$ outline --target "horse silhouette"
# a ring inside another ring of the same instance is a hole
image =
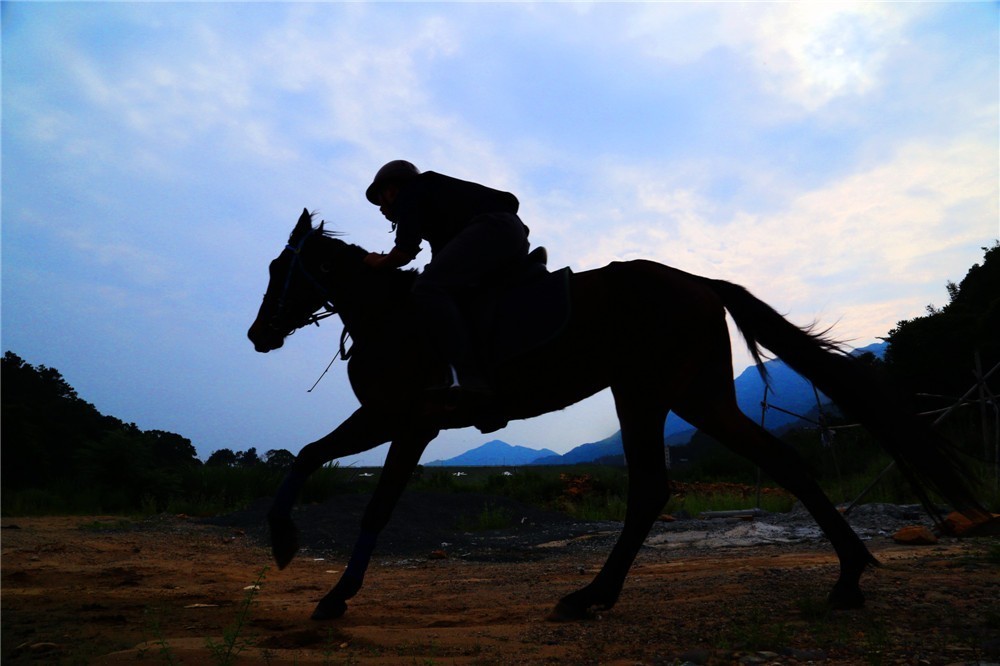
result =
[[[879,564],[812,477],[797,452],[745,416],[737,406],[726,312],[733,318],[762,373],[761,346],[812,382],[846,412],[871,431],[895,460],[928,510],[934,512],[932,492],[970,516],[985,517],[964,466],[949,443],[915,416],[907,399],[873,368],[843,351],[833,340],[792,323],[739,285],[694,275],[652,261],[636,260],[570,275],[571,307],[568,321],[556,338],[494,369],[496,396],[488,409],[507,420],[524,419],[564,408],[610,386],[619,420],[629,479],[626,515],[621,533],[602,569],[590,583],[559,600],[551,619],[583,619],[616,603],[636,554],[670,495],[663,451],[663,427],[669,410],[750,460],[802,501],[832,544],[841,568],[827,600],[835,608],[858,608],[865,602],[859,581],[867,566]],[[271,262],[268,288],[248,335],[258,352],[277,350],[294,330],[336,311],[354,342],[348,366],[349,379],[361,406],[333,432],[303,448],[278,491],[268,514],[273,554],[279,569],[288,565],[299,547],[291,510],[307,477],[326,462],[391,442],[380,479],[361,520],[360,533],[345,572],[312,613],[315,620],[338,618],[361,587],[375,544],[427,444],[443,429],[474,426],[483,418],[482,404],[444,403],[425,388],[443,369],[414,325],[408,297],[415,271],[375,271],[362,263],[367,251],[314,224],[311,213],[304,209],[283,251]]]

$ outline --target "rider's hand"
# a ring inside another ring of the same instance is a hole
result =
[[[369,253],[364,259],[364,264],[374,269],[378,269],[384,266],[386,262],[387,255],[380,253]]]
[[[368,266],[377,270],[399,268],[409,263],[413,260],[413,256],[404,251],[400,250],[398,246],[394,246],[392,250],[387,254],[375,253],[371,253],[366,256],[363,261]]]

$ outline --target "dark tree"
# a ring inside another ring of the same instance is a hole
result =
[[[256,451],[256,447],[251,447],[244,452],[238,452],[236,455],[237,458],[236,465],[243,468],[250,468],[260,466],[263,464]]]
[[[268,468],[280,470],[285,470],[290,468],[295,459],[295,455],[285,449],[271,450],[267,451],[264,457],[264,463]]]
[[[2,386],[2,420],[0,424],[2,484],[7,488],[27,488],[74,480],[77,454],[85,443],[99,440],[105,432],[125,429],[125,425],[117,419],[103,415],[92,405],[82,400],[56,369],[43,366],[33,366],[8,350],[0,363],[0,382]]]
[[[889,343],[885,360],[890,372],[910,391],[959,396],[974,384],[973,370],[978,355],[983,371],[987,372],[1000,361],[1000,242],[991,248],[984,248],[984,263],[973,265],[959,284],[948,283],[949,303],[940,309],[930,305],[925,316],[899,322],[886,338]]]
[[[4,501],[32,496],[35,509],[119,511],[142,509],[163,510],[172,499],[186,497],[194,481],[193,472],[200,464],[190,440],[176,434],[157,430],[144,432],[137,426],[100,413],[93,405],[81,399],[57,370],[44,366],[33,366],[8,350],[2,360],[2,448],[2,486]]]
[[[237,454],[230,449],[225,448],[214,451],[205,462],[205,466],[232,467],[236,466],[237,460]]]
[[[197,453],[190,440],[174,433],[155,430],[143,432],[143,437],[148,443],[152,451],[154,463],[164,467],[174,467],[197,466],[201,464],[197,457]]]

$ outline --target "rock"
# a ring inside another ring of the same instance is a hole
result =
[[[431,551],[429,555],[429,559],[434,560],[440,560],[447,559],[448,555],[446,551],[439,549],[437,550]]]
[[[892,537],[895,542],[907,545],[932,545],[938,543],[938,538],[927,528],[923,526],[908,526],[897,531]]]
[[[711,652],[704,649],[696,649],[683,652],[676,658],[683,663],[698,665],[706,664],[709,660],[711,656]]]
[[[958,536],[972,528],[974,524],[969,518],[958,512],[951,512],[944,520],[941,526],[944,533],[949,535]]]
[[[787,647],[781,650],[781,655],[789,657],[797,661],[804,662],[816,662],[825,661],[827,657],[826,653],[820,650],[805,650]]]
[[[944,520],[942,524],[942,532],[949,535],[958,537],[965,536],[969,537],[978,536],[991,536],[1000,534],[1000,514],[991,514],[991,518],[986,518],[978,522],[974,522],[964,515],[958,512],[951,512]]]

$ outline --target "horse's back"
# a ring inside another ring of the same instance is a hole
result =
[[[603,267],[574,274],[572,284],[574,304],[596,298],[620,313],[636,316],[648,317],[661,315],[693,317],[709,317],[724,316],[724,305],[712,286],[712,280],[655,261],[639,259],[612,262]]]

